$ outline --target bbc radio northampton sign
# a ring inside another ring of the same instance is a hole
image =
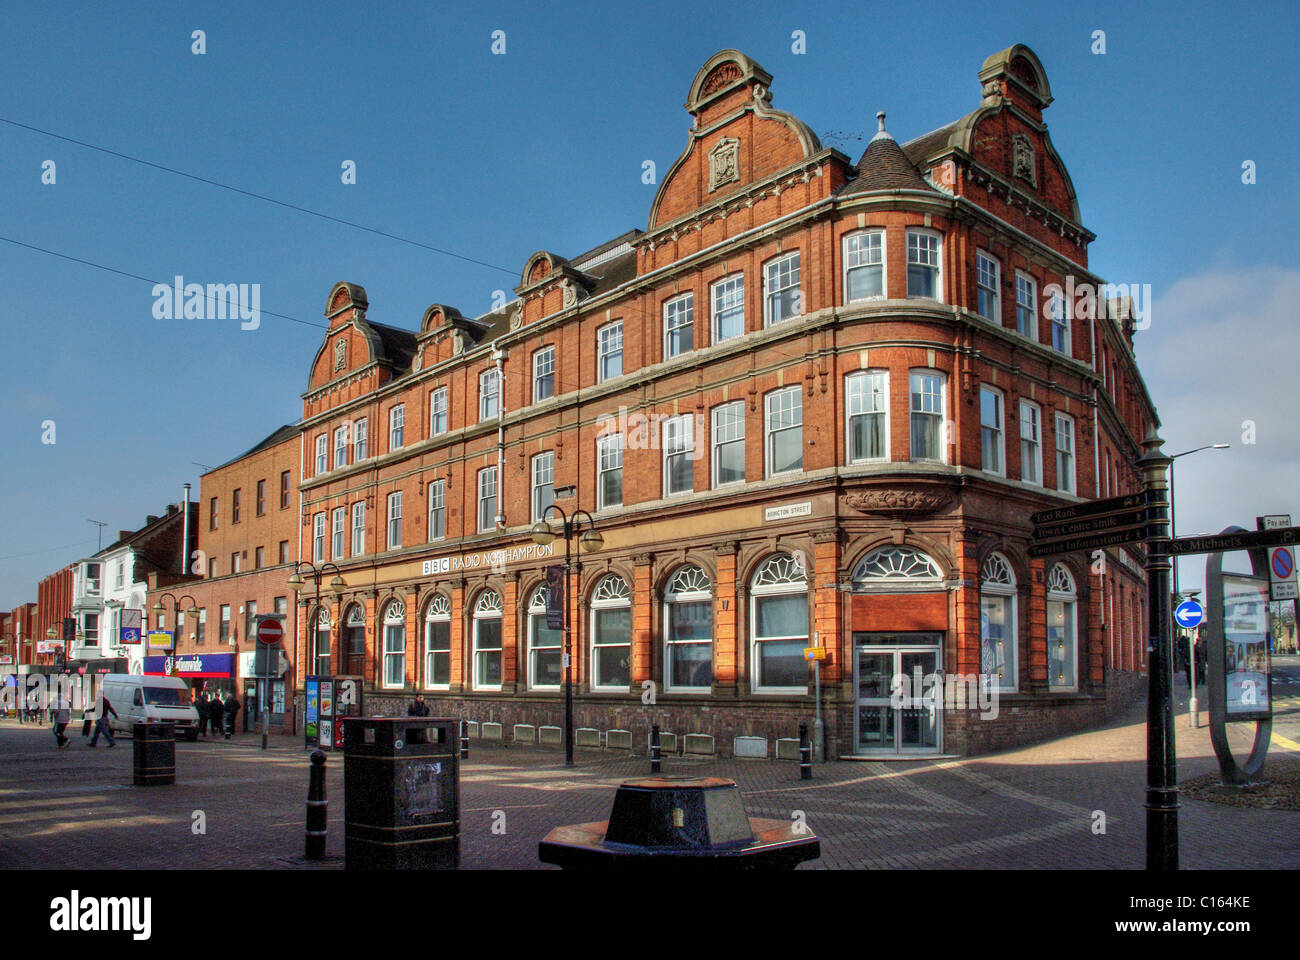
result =
[[[474,553],[432,558],[422,562],[422,575],[426,576],[487,568],[496,569],[503,567],[507,564],[551,557],[555,555],[555,542],[545,545],[531,544]]]

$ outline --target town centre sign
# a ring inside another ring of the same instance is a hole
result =
[[[452,555],[432,558],[422,562],[422,575],[427,576],[488,568],[495,571],[502,570],[508,564],[552,557],[555,552],[555,543],[544,545],[530,544],[473,553]]]

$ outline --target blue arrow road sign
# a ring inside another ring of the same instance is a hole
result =
[[[1188,599],[1180,603],[1174,612],[1174,617],[1180,627],[1190,629],[1198,626],[1204,621],[1204,611],[1200,603],[1192,599]]]

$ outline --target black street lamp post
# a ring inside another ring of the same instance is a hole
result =
[[[587,529],[579,534],[579,545],[581,550],[592,551],[599,550],[603,545],[603,537],[596,529],[594,521],[590,514],[583,510],[575,510],[571,516],[554,504],[549,504],[531,530],[533,542],[543,546],[553,543],[555,535],[547,519],[552,510],[558,513],[562,521],[562,533],[565,543],[564,650],[565,690],[565,766],[574,767],[572,680],[571,605],[570,573],[572,566],[571,542],[573,535],[582,529],[581,518],[585,517]]]
[[[185,610],[185,614],[192,617],[197,617],[199,613],[195,599],[188,594],[182,595],[179,599],[170,592],[164,592],[157,599],[151,610],[157,617],[164,613],[163,599],[170,598],[173,606],[174,619],[179,621],[179,611],[181,602],[188,599],[191,605]],[[174,639],[171,651],[173,666],[168,675],[175,676],[175,658],[180,639],[178,623],[178,632]],[[147,635],[147,624],[141,627]]]

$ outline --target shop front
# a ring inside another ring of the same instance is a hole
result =
[[[225,653],[217,654],[192,654],[147,656],[143,658],[143,671],[145,676],[176,676],[188,681],[193,694],[219,692],[222,697],[236,689],[236,654]]]

